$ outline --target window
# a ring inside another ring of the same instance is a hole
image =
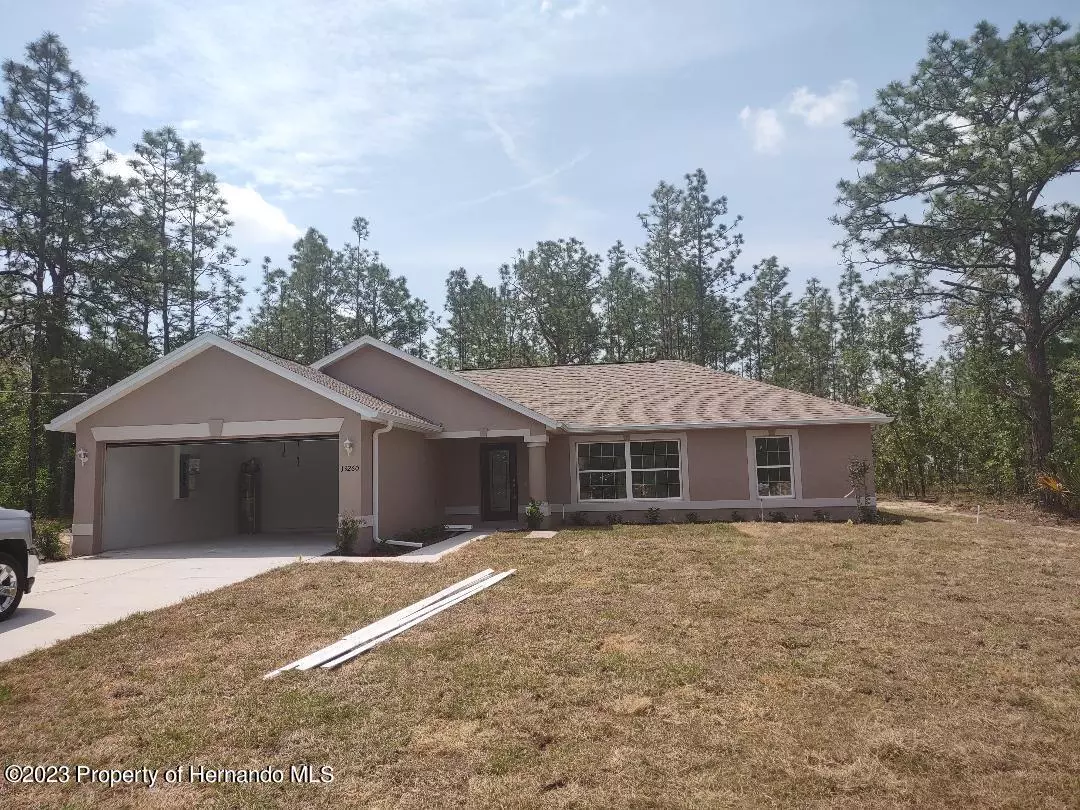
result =
[[[761,436],[754,438],[757,482],[757,494],[759,498],[780,497],[794,497],[791,435]]]
[[[679,441],[630,441],[629,448],[631,460],[633,498],[638,499],[664,499],[681,497]]]
[[[577,445],[578,492],[580,500],[624,500],[628,498],[627,470],[630,474],[630,496],[634,499],[681,499],[681,475],[680,442],[676,440],[635,441],[581,443]]]
[[[577,445],[578,460],[579,500],[617,500],[626,498],[626,457],[624,443],[597,442]]]

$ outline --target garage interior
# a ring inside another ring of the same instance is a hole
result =
[[[339,480],[337,436],[311,436],[274,439],[168,443],[111,444],[106,448],[103,499],[102,549],[107,550],[195,540],[207,540],[257,534],[333,533],[337,525]]]

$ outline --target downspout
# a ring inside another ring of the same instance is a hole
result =
[[[379,536],[379,480],[380,476],[379,451],[379,436],[389,432],[394,428],[394,422],[388,420],[385,426],[375,430],[372,434],[372,516],[373,542],[412,548],[421,548],[423,544],[404,541],[384,540]]]

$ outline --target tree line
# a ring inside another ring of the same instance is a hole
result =
[[[842,233],[835,276],[793,288],[788,278],[799,257],[753,256],[726,196],[712,194],[704,169],[658,184],[639,212],[640,240],[595,251],[576,237],[540,241],[497,268],[455,268],[448,275],[439,317],[373,249],[367,220],[356,217],[348,243],[335,247],[314,227],[297,240],[284,264],[263,258],[250,308],[245,311],[244,264],[230,243],[228,209],[199,144],[185,141],[169,126],[144,133],[123,173],[101,144],[112,135],[58,37],[49,33],[27,47],[23,61],[5,61],[0,156],[0,416],[5,446],[0,462],[0,500],[57,516],[70,513],[73,448],[69,438],[42,430],[50,418],[206,330],[237,338],[306,364],[367,333],[451,369],[678,359],[891,414],[896,421],[875,431],[878,490],[921,496],[936,492],[971,491],[999,496],[1029,495],[1040,472],[1075,481],[1080,450],[1080,289],[1076,269],[1080,211],[1059,183],[1079,167],[1080,41],[1059,21],[1019,25],[1006,37],[984,22],[965,40],[936,35],[909,80],[882,88],[875,105],[846,123],[855,145],[853,179],[840,181],[836,223]],[[927,351],[926,324],[942,324],[949,336],[939,351]]]

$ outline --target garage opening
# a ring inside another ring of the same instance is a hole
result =
[[[106,448],[102,537],[103,551],[172,542],[208,540],[254,534],[326,534],[336,530],[338,510],[338,452],[336,436],[308,436],[276,439],[124,444],[110,445]]]

